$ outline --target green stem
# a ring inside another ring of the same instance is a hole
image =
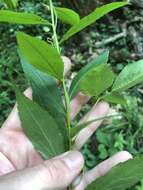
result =
[[[63,84],[65,99],[66,113],[66,119],[68,131],[69,143],[69,149],[71,149],[71,137],[70,139],[71,135],[71,132],[70,119],[71,121],[70,116],[70,101],[68,93],[66,88],[65,81],[66,80],[63,80]]]
[[[70,101],[68,91],[67,91],[64,77],[63,75],[62,85],[63,85],[65,99],[66,113],[66,119],[68,131],[69,143],[69,149],[71,149],[71,142],[70,135],[71,137],[70,132],[71,129],[70,124]],[[60,55],[60,48],[58,40],[56,31],[57,23],[57,17],[55,9],[53,5],[52,0],[49,0],[50,7],[51,13],[52,25],[53,33],[53,37],[54,45],[59,53]]]
[[[60,49],[58,40],[56,30],[55,15],[56,17],[55,13],[54,8],[52,1],[53,0],[49,0],[51,14],[52,24],[53,34],[53,38],[54,44],[59,53],[60,53]]]

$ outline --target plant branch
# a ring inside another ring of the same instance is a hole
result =
[[[71,149],[71,137],[70,139],[71,135],[71,129],[70,122],[71,124],[70,113],[70,101],[68,93],[66,88],[65,81],[66,80],[63,80],[63,84],[65,99],[66,113],[66,119],[68,131],[69,141],[69,149]]]
[[[68,130],[69,144],[69,149],[71,149],[71,142],[70,135],[71,137],[70,132],[71,129],[70,124],[70,101],[68,91],[67,91],[64,77],[63,75],[62,85],[63,85],[65,99],[66,113],[66,121]],[[53,5],[52,0],[49,0],[50,7],[51,13],[52,24],[53,32],[53,37],[54,45],[59,53],[60,55],[60,48],[57,35],[56,31],[57,23],[57,17],[55,9]]]
[[[55,21],[55,15],[57,17],[55,13],[56,13],[54,9],[54,7],[52,1],[53,0],[49,0],[51,14],[52,24],[53,34],[53,38],[54,44],[59,53],[60,53],[60,49],[57,35],[56,30],[56,25],[57,25]]]
[[[78,125],[75,127],[71,129],[71,137],[72,139],[75,135],[76,137],[76,134],[82,130],[82,129],[86,127],[92,123],[97,121],[111,118],[115,117],[122,116],[121,114],[112,114],[114,115],[110,115],[102,117],[97,118],[83,123]]]

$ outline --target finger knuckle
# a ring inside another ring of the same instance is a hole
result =
[[[48,179],[52,180],[50,181],[54,181],[61,182],[59,181],[63,180],[64,177],[65,181],[70,181],[68,180],[69,172],[68,168],[63,160],[57,160],[55,161],[48,161],[48,164],[45,163],[44,166],[45,166]]]

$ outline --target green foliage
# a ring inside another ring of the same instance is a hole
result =
[[[112,71],[108,64],[102,64],[100,65],[88,72],[86,74],[80,85],[80,91],[85,94],[91,96],[95,96],[97,99],[101,93],[105,92],[113,83],[115,76]]]
[[[17,35],[17,40],[19,45],[20,53],[26,58],[29,63],[41,71],[49,74],[52,76],[56,77],[57,79],[62,80],[63,78],[63,71],[64,67],[62,59],[59,54],[56,48],[53,46],[37,38],[33,37],[21,32],[18,32]]]
[[[141,61],[138,61],[134,63],[127,65],[121,72],[117,78],[112,88],[112,91],[119,92],[126,90],[126,89],[130,88],[139,83],[142,82],[143,78],[143,60],[139,60]]]
[[[23,13],[6,10],[0,10],[0,22],[15,24],[27,24],[25,25],[29,24],[31,25],[40,24],[49,25],[50,23],[46,20],[43,19],[39,16],[35,15],[31,13]]]
[[[61,133],[63,133],[64,142],[66,147],[68,147],[67,135],[65,123],[65,112],[63,103],[61,93],[55,80],[50,76],[36,69],[30,64],[29,65],[25,59],[20,56],[23,69],[27,78],[30,83],[30,85],[32,88],[32,92],[33,100],[36,102],[50,113],[50,114],[55,120],[57,124],[61,130]]]
[[[46,109],[49,110],[49,108],[51,113],[53,112],[54,114],[55,110],[56,110],[62,114],[64,114],[65,113],[64,108],[63,101],[62,103],[61,93],[55,80],[50,76],[38,70],[31,65],[26,62],[26,60],[23,60],[25,59],[21,57],[22,66],[26,76],[29,81],[33,91],[33,99]]]
[[[32,142],[35,147],[38,151],[42,155],[44,159],[48,159],[55,156],[60,154],[66,151],[66,145],[64,140],[65,140],[62,132],[58,125],[56,123],[54,119],[48,112],[49,111],[44,110],[37,104],[27,98],[18,91],[16,91],[16,93],[18,105],[19,114],[21,119],[22,125],[26,134]],[[56,137],[55,139],[55,135],[56,133]],[[62,130],[66,130],[66,127],[65,129]]]
[[[107,51],[103,53],[100,56],[89,63],[79,71],[77,75],[76,75],[72,81],[69,92],[70,98],[71,99],[78,93],[80,89],[80,85],[82,81],[82,79],[83,81],[87,73],[91,71],[95,68],[101,64],[106,64],[108,60],[109,54],[109,52]]]
[[[120,94],[115,92],[111,92],[113,93],[108,93],[101,98],[105,100],[105,101],[117,104],[126,105],[126,101],[123,95]]]
[[[102,177],[98,179],[87,187],[86,190],[91,190],[95,189],[102,190],[109,190],[107,189],[116,190],[124,190],[132,186],[142,179],[143,173],[142,167],[143,163],[143,157],[137,157],[135,158],[130,160],[126,162],[120,164],[112,169],[109,173]]]
[[[71,25],[75,25],[75,24],[79,23],[80,19],[80,16],[74,11],[70,9],[59,7],[55,7],[55,10],[57,14],[57,17],[63,22]]]
[[[81,19],[79,23],[75,25],[66,32],[66,34],[64,34],[63,39],[62,37],[61,43],[67,40],[72,36],[84,29],[88,26],[92,24],[99,19],[108,13],[116,9],[126,5],[129,3],[125,2],[116,2],[114,3],[108,4],[96,9],[96,10],[92,12],[92,13],[85,17]]]
[[[7,6],[9,9],[13,9],[16,8],[18,1],[19,0],[2,0],[2,2],[4,2]]]

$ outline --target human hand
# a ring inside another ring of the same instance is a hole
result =
[[[100,125],[102,121],[98,121],[93,123],[81,131],[78,135],[74,146],[75,150],[65,154],[52,159],[53,160],[44,161],[40,155],[34,149],[33,145],[25,135],[22,128],[18,115],[16,105],[8,118],[5,122],[0,130],[0,188],[4,190],[19,190],[19,186],[21,190],[33,189],[35,190],[52,189],[65,189],[76,177],[80,172],[83,166],[84,161],[82,155],[78,152],[76,150],[79,150]],[[86,172],[83,177],[78,177],[74,184],[74,190],[83,190],[90,183],[97,178],[103,175],[109,171],[112,167],[120,162],[126,161],[132,157],[127,151],[122,151],[117,154],[111,158],[105,161],[90,171]],[[80,122],[89,121],[94,118],[103,117],[108,113],[109,107],[107,103],[102,102],[95,106],[91,110]],[[78,94],[76,98],[71,102],[71,118],[74,118],[80,110],[83,104],[84,104],[90,99],[82,94]],[[26,96],[31,99],[32,95],[31,89],[27,89],[25,92]],[[70,61],[65,57],[66,72],[70,66]]]

